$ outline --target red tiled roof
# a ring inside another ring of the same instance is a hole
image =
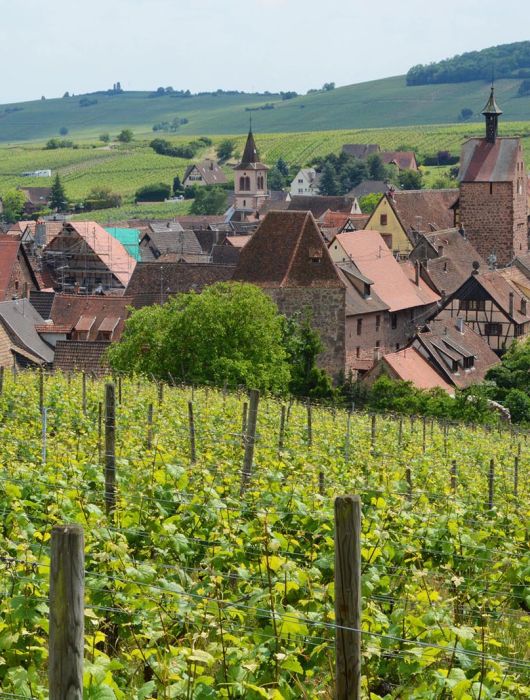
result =
[[[228,246],[232,246],[238,248],[242,248],[248,243],[252,236],[250,235],[239,235],[237,236],[230,236],[226,237],[223,244]]]
[[[13,270],[15,266],[20,246],[20,241],[9,236],[2,236],[0,239],[0,301],[4,301],[6,297]]]
[[[62,334],[67,334],[71,332],[72,328],[69,324],[55,324],[51,323],[47,324],[37,324],[34,329],[39,333]]]
[[[436,302],[440,297],[425,286],[419,289],[416,285],[411,283],[407,276],[388,248],[379,232],[371,230],[364,230],[338,234],[336,238],[359,270],[361,274],[373,281],[372,288],[379,298],[389,306],[392,312]]]
[[[513,180],[516,176],[516,166],[520,145],[519,138],[504,138],[498,137],[493,144],[485,139],[474,138],[467,141],[462,145],[461,162],[459,180],[463,182],[505,182]]]
[[[448,229],[454,226],[454,213],[451,208],[458,196],[458,189],[412,190],[394,191],[386,195],[389,202],[396,213],[404,229],[408,234],[412,231],[430,232],[440,229]]]
[[[449,393],[454,393],[453,389],[435,370],[421,355],[415,348],[410,347],[394,353],[387,354],[382,359],[391,369],[400,380],[412,382],[417,388],[426,390],[438,387]]]
[[[61,340],[56,343],[54,361],[54,368],[66,372],[83,371],[101,376],[109,372],[108,364],[106,360],[105,353],[111,342],[97,341],[83,341]]]
[[[65,294],[56,294],[51,308],[50,315],[55,324],[64,326],[81,331],[89,331],[87,340],[96,340],[101,325],[108,317],[119,318],[119,322],[116,328],[113,340],[118,340],[124,328],[124,322],[128,314],[127,307],[132,306],[132,297],[71,295]]]
[[[233,280],[245,281],[264,287],[344,287],[339,277],[313,215],[308,211],[271,211],[265,217],[247,245],[242,250]]]
[[[417,164],[415,154],[413,151],[384,151],[378,154],[385,164],[396,163],[399,169],[417,169]]]
[[[415,287],[419,296],[424,299],[424,304],[433,304],[440,300],[440,295],[433,290],[420,276],[417,285],[416,282],[416,274],[415,263],[409,260],[398,263],[409,280]]]

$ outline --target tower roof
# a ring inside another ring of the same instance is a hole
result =
[[[492,85],[489,99],[482,112],[483,115],[500,115],[503,113],[497,104],[495,99],[494,92],[494,86]]]
[[[250,128],[241,161],[234,169],[236,170],[241,169],[269,169],[259,161],[259,155],[252,131]]]

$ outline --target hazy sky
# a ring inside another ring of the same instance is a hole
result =
[[[152,89],[161,85],[192,90],[231,89],[269,91],[293,89],[300,93],[329,81],[344,85],[404,73],[411,65],[433,61],[467,51],[501,43],[530,39],[530,2],[523,0],[382,0],[371,2],[355,0],[0,0],[0,103],[61,95],[66,91],[78,93],[107,88],[119,80],[124,89]]]

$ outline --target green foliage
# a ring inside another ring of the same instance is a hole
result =
[[[183,381],[197,383],[211,383],[233,387],[243,384],[250,387],[280,391],[285,390],[289,380],[289,373],[283,341],[283,323],[276,306],[262,291],[252,285],[236,283],[218,283],[207,288],[200,294],[190,293],[176,295],[163,305],[147,307],[133,313],[127,321],[122,341],[110,348],[109,355],[111,365],[117,370],[150,374],[164,379],[170,377]]]
[[[133,140],[134,136],[134,134],[132,130],[128,128],[121,130],[117,137],[117,140],[122,143],[129,143]]]
[[[65,189],[60,178],[59,173],[57,173],[54,180],[51,190],[50,205],[51,208],[59,212],[65,212],[68,208],[68,202]]]
[[[204,144],[198,141],[189,143],[185,145],[174,145],[165,139],[157,138],[150,141],[150,147],[158,154],[172,157],[189,159],[193,158]]]
[[[321,177],[318,185],[320,195],[335,195],[339,194],[340,187],[337,176],[336,170],[332,164],[327,161],[322,170]]]
[[[231,139],[224,139],[217,145],[216,152],[217,156],[220,161],[225,161],[229,159],[233,155],[235,147],[235,142]]]
[[[224,213],[227,207],[227,201],[226,190],[220,187],[214,186],[202,186],[195,189],[195,198],[190,211],[192,214],[215,215]]]
[[[409,190],[417,190],[423,188],[423,179],[421,171],[407,170],[403,170],[399,172],[398,179],[399,185],[402,189]]]
[[[289,383],[289,390],[293,395],[321,399],[331,399],[336,398],[336,392],[333,387],[332,379],[327,373],[316,365],[317,358],[324,348],[322,341],[317,331],[311,326],[310,314],[302,317],[294,316],[285,320],[284,339],[291,375],[291,379]]]
[[[473,111],[471,108],[465,107],[463,108],[462,108],[459,114],[459,120],[464,121],[469,120],[473,115]]]
[[[183,187],[179,176],[177,174],[173,179],[173,183],[172,187],[173,195],[176,196],[181,195],[183,192]]]
[[[521,82],[518,89],[517,94],[518,97],[522,97],[530,95],[530,79],[526,79],[521,81]]]
[[[382,197],[382,193],[371,193],[360,197],[359,201],[359,205],[363,214],[372,214]]]
[[[93,188],[84,202],[84,210],[88,211],[105,209],[119,207],[122,203],[122,199],[120,195],[114,192],[108,187],[96,187]]]
[[[387,179],[389,173],[381,157],[376,153],[374,153],[367,157],[368,176],[369,175],[368,179],[375,180],[383,180]]]
[[[420,85],[440,83],[456,83],[477,80],[490,80],[492,76],[492,69],[494,65],[496,78],[517,78],[530,76],[530,41],[522,41],[488,48],[478,51],[467,52],[449,59],[426,65],[416,65],[409,70],[406,77],[407,85]]]
[[[70,148],[74,147],[73,141],[64,139],[51,138],[46,142],[45,149],[48,150],[53,150],[57,149]]]
[[[25,196],[20,190],[9,190],[2,196],[3,212],[2,216],[7,223],[14,223],[21,219],[26,200]]]
[[[150,202],[163,201],[171,196],[171,187],[165,183],[155,183],[157,184],[146,185],[138,189],[135,194],[135,202]]]
[[[108,132],[104,132],[106,133],[102,133],[99,137],[99,140],[105,144],[110,142],[110,135]]]
[[[283,189],[287,184],[287,179],[275,165],[269,170],[267,178],[268,185],[270,190],[274,190],[278,191]]]

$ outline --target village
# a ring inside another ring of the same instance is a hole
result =
[[[483,381],[488,370],[498,362],[513,340],[530,335],[530,256],[528,248],[528,180],[519,139],[498,136],[499,109],[493,89],[484,109],[485,133],[463,142],[457,189],[402,190],[389,183],[366,180],[345,196],[319,195],[320,174],[311,168],[301,169],[287,190],[269,191],[267,180],[268,166],[259,161],[259,138],[250,129],[240,163],[234,169],[234,190],[224,215],[187,215],[168,220],[137,220],[106,228],[92,221],[70,221],[66,216],[22,221],[10,226],[0,238],[0,365],[11,370],[31,366],[103,374],[109,370],[105,354],[109,344],[119,342],[130,310],[165,302],[170,296],[230,280],[247,282],[262,288],[286,315],[308,313],[325,347],[317,361],[337,382],[344,377],[370,385],[383,373],[392,379],[408,381],[421,390],[439,387],[450,394]],[[418,169],[413,152],[382,152],[377,145],[345,144],[342,151],[361,160],[375,153],[401,171]],[[216,161],[208,160],[188,167],[183,184],[208,185],[227,182]],[[374,192],[379,198],[372,214],[362,214],[358,197]],[[39,204],[47,188],[27,188],[28,202]]]

